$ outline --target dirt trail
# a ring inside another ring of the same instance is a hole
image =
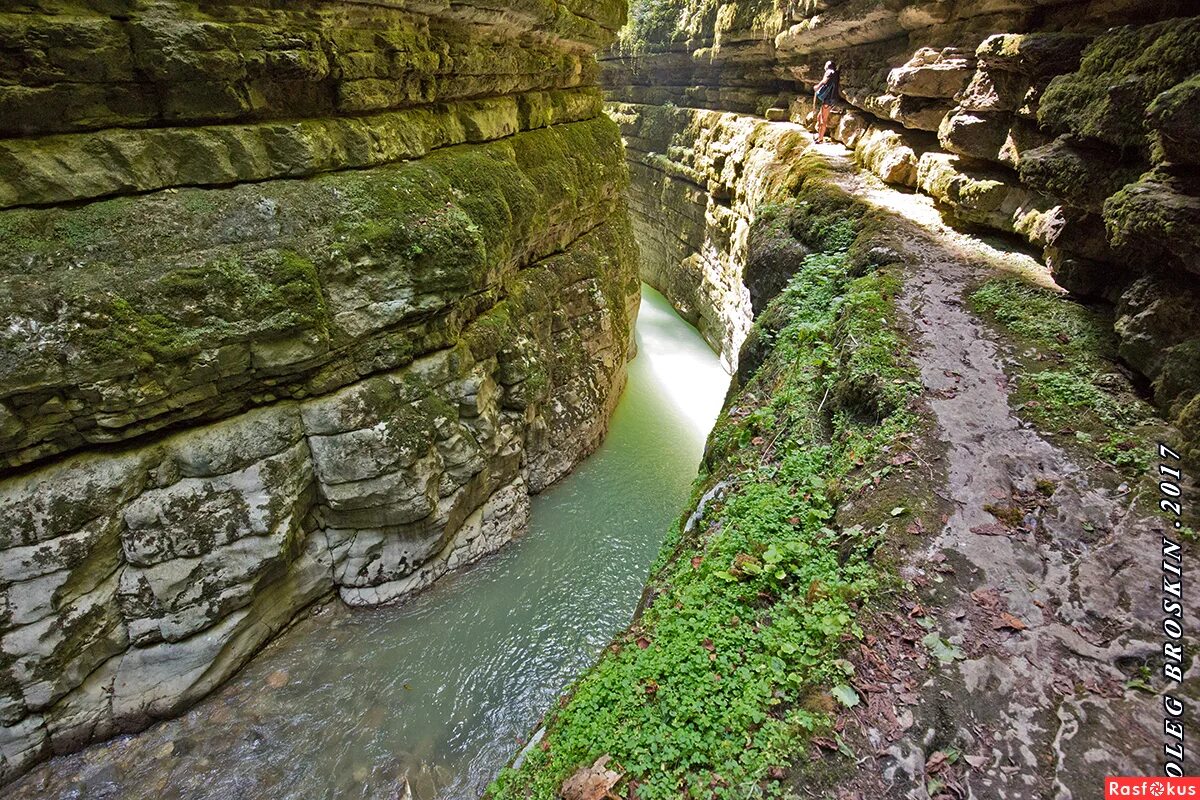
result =
[[[1098,799],[1105,774],[1162,774],[1163,708],[1161,695],[1125,687],[1145,663],[1157,674],[1161,649],[1162,519],[1134,507],[1134,493],[1112,472],[1067,454],[1012,414],[1005,368],[1005,346],[965,305],[970,288],[987,278],[1015,270],[1050,281],[1036,261],[948,229],[926,198],[891,190],[863,175],[846,178],[855,193],[914,222],[914,234],[900,245],[912,266],[900,303],[912,322],[918,366],[945,455],[946,485],[940,490],[955,510],[908,570],[918,585],[929,581],[925,600],[938,635],[962,651],[951,663],[927,672],[915,692],[899,683],[884,689],[885,719],[912,719],[901,735],[878,728],[865,731],[876,747],[876,796],[928,799],[930,779],[936,797]],[[990,505],[1020,509],[1018,525],[1004,525],[984,507]],[[844,149],[821,147],[836,165],[845,167]],[[1196,697],[1199,669],[1189,672],[1189,694]],[[950,765],[935,754],[960,753]],[[1200,730],[1193,713],[1189,730]]]

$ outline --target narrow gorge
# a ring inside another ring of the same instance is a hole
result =
[[[1200,401],[1200,8],[1185,0],[11,0],[0,5],[0,782],[15,797],[673,798],[1088,798],[1105,796],[1105,776],[1185,773],[1200,694],[1186,575],[1195,551]],[[817,142],[815,90],[831,67],[841,79],[825,141]],[[704,338],[705,354],[653,290]]]

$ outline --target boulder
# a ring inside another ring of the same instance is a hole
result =
[[[851,149],[855,149],[871,127],[871,119],[862,113],[855,110],[848,110],[839,116],[834,137]]]
[[[1044,244],[1091,261],[1127,267],[1127,263],[1109,244],[1103,219],[1097,214],[1066,206],[1058,206],[1052,214],[1047,215],[1043,226],[1044,234]]]
[[[876,175],[886,183],[913,188],[917,186],[917,170],[920,153],[924,150],[911,136],[896,130],[873,125],[860,139],[855,148],[855,156],[859,163]]]
[[[1123,188],[1103,203],[1103,216],[1111,243],[1116,250],[1133,263],[1156,266],[1165,270],[1200,275],[1200,181],[1193,176],[1175,175],[1159,167]]]
[[[1167,409],[1170,416],[1179,416],[1183,414],[1185,407],[1200,395],[1200,337],[1186,340],[1169,348],[1162,359],[1160,371],[1152,386],[1156,403]]]
[[[909,129],[934,132],[938,130],[944,116],[955,108],[953,101],[946,99],[913,97],[890,94],[880,95],[858,95],[849,97],[852,103],[867,112],[879,118],[892,120]]]
[[[1193,464],[1200,460],[1200,445],[1194,444],[1200,441],[1200,394],[1192,398],[1179,412],[1175,420],[1176,427],[1180,430],[1183,446],[1183,456]]]
[[[1194,338],[1194,332],[1180,321],[1197,319],[1200,315],[1200,294],[1190,282],[1178,278],[1155,274],[1148,274],[1134,281],[1122,294],[1116,310],[1117,316],[1114,327],[1119,339],[1119,354],[1127,362],[1143,374],[1157,381],[1161,375],[1169,353],[1173,348]],[[1168,382],[1175,383],[1178,378],[1170,378]]]
[[[1180,83],[1156,97],[1147,112],[1147,118],[1154,140],[1156,160],[1183,165],[1200,165],[1200,73]]]
[[[1062,198],[1071,205],[1097,213],[1102,211],[1106,199],[1127,183],[1137,178],[1141,171],[1140,166],[1123,162],[1117,154],[1107,149],[1080,144],[1067,137],[1060,137],[1045,145],[1027,150],[1022,154],[1018,169],[1022,182],[1042,192]]]
[[[1078,67],[1084,50],[1094,36],[1083,32],[1033,32],[1021,34],[1015,33],[991,35],[976,48],[976,57],[990,71],[1014,72],[1033,78],[1045,77],[1075,71]]]
[[[1022,186],[1012,178],[998,171],[982,169],[964,164],[959,157],[950,154],[930,152],[919,158],[917,182],[920,190],[934,198],[952,217],[963,222],[982,226],[1005,232],[1013,232],[1036,227],[1041,215],[1054,203]]]
[[[1123,287],[1131,278],[1124,270],[1113,264],[1094,261],[1055,247],[1047,247],[1043,252],[1043,258],[1057,284],[1075,295],[1092,298],[1101,298],[1109,302],[1116,302]]]
[[[1193,76],[1196,71],[1196,54],[1200,49],[1200,17],[1185,17],[1147,25],[1115,28],[1097,37],[1086,49],[1078,71],[1053,78],[1042,99],[1038,111],[1039,122],[1046,127],[1082,138],[1097,140],[1113,147],[1148,152],[1149,144],[1146,111],[1157,96]]]
[[[961,92],[975,73],[975,60],[973,56],[955,48],[947,48],[941,51],[930,48],[921,48],[902,66],[894,69],[888,74],[887,86],[890,93],[902,96],[949,99]]]
[[[1052,139],[1040,131],[1036,124],[1020,117],[1014,117],[998,156],[998,161],[1006,166],[1018,171],[1026,153],[1049,144]]]
[[[981,65],[974,74],[969,84],[956,97],[960,110],[976,112],[990,112],[1015,111],[1023,104],[1031,86],[1030,80],[1022,74],[997,70],[990,70]]]
[[[947,115],[941,122],[938,133],[939,142],[949,152],[989,161],[999,161],[1008,139],[1013,117],[1006,112],[990,112],[968,111],[960,108]]]

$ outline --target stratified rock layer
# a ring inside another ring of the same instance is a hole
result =
[[[744,266],[751,220],[779,177],[779,167],[805,144],[801,127],[794,125],[770,125],[758,120],[723,112],[639,104],[613,104],[608,112],[621,126],[631,172],[630,201],[634,230],[641,250],[641,278],[668,296],[682,315],[695,325],[730,367],[753,319],[752,288],[747,286]]]
[[[722,156],[738,164],[774,133],[761,117],[812,125],[812,90],[829,58],[840,63],[842,100],[832,113],[829,136],[853,150],[858,163],[888,183],[930,194],[948,219],[957,225],[1014,235],[1041,249],[1058,282],[1070,291],[1114,304],[1121,337],[1152,340],[1150,348],[1129,341],[1127,360],[1154,388],[1156,402],[1198,442],[1195,413],[1183,411],[1200,392],[1200,373],[1181,377],[1200,338],[1195,317],[1177,312],[1175,301],[1190,308],[1198,299],[1196,244],[1200,239],[1200,193],[1195,180],[1200,27],[1194,4],[1143,0],[1058,0],[1051,2],[883,2],[864,0],[777,3],[760,0],[723,4],[692,0],[669,12],[654,3],[634,4],[631,26],[604,60],[604,81],[622,120],[632,106],[640,118],[676,122],[652,140],[634,131],[629,150],[633,173],[635,226],[647,242],[682,240],[668,248],[651,245],[649,277],[685,309],[713,283],[700,264],[730,263],[722,272],[737,274],[743,248],[720,212],[677,225],[678,214],[657,211],[685,207],[698,200],[712,208],[741,193],[740,174],[719,182],[643,179],[647,163],[661,176],[695,169],[694,128],[716,111],[729,115],[719,127],[761,131],[754,136],[729,137]],[[1148,275],[1173,298],[1132,311]],[[745,306],[737,281],[715,308]],[[727,359],[735,358],[738,336],[722,337]],[[1165,358],[1142,358],[1141,351],[1164,352]],[[638,199],[647,190],[656,196],[650,205]]]
[[[173,714],[218,685],[310,602],[333,591],[355,606],[391,601],[504,544],[524,527],[531,494],[556,481],[599,444],[623,383],[638,295],[636,256],[623,196],[627,176],[616,125],[600,115],[593,50],[611,40],[624,12],[624,2],[398,3],[322,2],[56,2],[11,4],[1,13],[0,140],[0,655],[0,781],[36,760]]]

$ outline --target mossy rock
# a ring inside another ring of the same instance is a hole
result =
[[[31,135],[121,127],[138,128],[200,123],[319,118],[457,99],[494,97],[534,89],[560,89],[597,83],[598,67],[590,53],[612,42],[624,13],[624,0],[605,0],[582,12],[556,0],[524,0],[505,4],[506,25],[490,24],[500,8],[494,5],[448,4],[422,13],[377,4],[183,3],[153,4],[61,0],[31,7],[0,22],[7,58],[0,70],[0,134]]]
[[[976,55],[988,68],[1022,74],[1034,78],[1041,78],[1073,71],[1079,66],[1083,52],[1093,37],[1087,33],[1067,32],[1035,32],[1023,34],[997,34],[989,37],[977,48]]]
[[[1101,211],[1106,199],[1121,188],[1138,177],[1142,170],[1140,166],[1123,163],[1116,155],[1106,148],[1086,145],[1073,141],[1068,137],[1060,137],[1045,145],[1028,150],[1022,154],[1018,168],[1019,177],[1024,184],[1064,200],[1070,205],[1097,213]]]
[[[1184,175],[1176,175],[1159,167],[1122,188],[1104,203],[1103,215],[1111,245],[1131,263],[1166,269],[1174,273],[1200,275],[1200,179]]]
[[[1200,73],[1158,95],[1147,111],[1148,121],[1154,137],[1155,153],[1158,160],[1172,163],[1192,165],[1200,164]]]
[[[1183,441],[1183,454],[1187,462],[1194,466],[1200,463],[1200,395],[1196,395],[1183,409],[1175,420],[1175,424],[1179,428]]]
[[[1037,117],[1042,125],[1123,149],[1146,153],[1150,145],[1146,111],[1159,95],[1194,75],[1200,68],[1200,16],[1168,20],[1148,25],[1115,28],[1097,37],[1087,49],[1077,72],[1053,78],[1041,100]]]
[[[622,212],[626,174],[616,125],[604,117],[527,132],[494,143],[447,148],[419,161],[366,170],[208,190],[190,189],[95,202],[79,207],[0,212],[0,305],[10,309],[10,329],[0,333],[1,392],[6,396],[0,457],[18,449],[26,459],[96,441],[114,441],[196,417],[229,415],[257,403],[332,391],[369,371],[399,368],[424,352],[453,345],[467,323],[493,303],[506,278],[532,262],[569,249],[579,237]],[[628,247],[616,247],[613,256],[633,259]],[[86,393],[100,382],[104,401]]]
[[[795,210],[792,206],[769,206],[760,209],[750,232],[743,282],[750,296],[752,310],[756,318],[763,312],[772,298],[779,294],[806,257],[815,251],[791,234],[792,220]]]
[[[624,54],[637,55],[668,50],[672,43],[689,41],[698,43],[711,41],[714,37],[755,30],[773,22],[777,12],[775,0],[744,0],[735,4],[717,0],[686,0],[682,3],[665,0],[632,0],[629,9],[629,21],[620,33],[619,48]]]
[[[1200,336],[1170,348],[1163,359],[1161,369],[1153,385],[1155,401],[1168,410],[1168,416],[1180,415],[1192,398],[1200,394]]]

